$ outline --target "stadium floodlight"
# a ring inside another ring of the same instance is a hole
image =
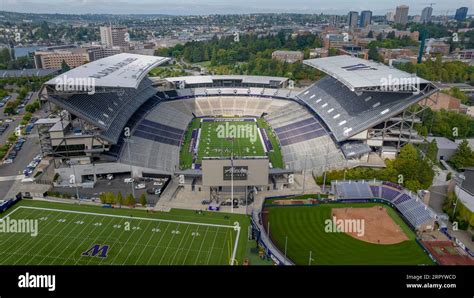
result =
[[[75,169],[76,164],[77,166],[77,161],[73,160],[69,160],[68,163],[72,168],[73,172],[74,179],[74,183],[76,191],[76,197],[80,205],[80,197],[77,184],[77,177]]]
[[[128,153],[128,157],[130,165],[130,172],[131,180],[132,194],[135,199],[135,189],[133,175],[133,170],[131,160],[130,145],[132,142],[130,139],[129,135],[128,137],[124,138],[124,140],[127,144]]]

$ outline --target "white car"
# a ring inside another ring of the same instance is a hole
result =
[[[163,184],[163,182],[154,182],[153,185],[156,186],[162,186]]]
[[[139,184],[135,186],[135,189],[142,189],[146,188],[146,185],[144,184]]]
[[[134,179],[132,178],[125,178],[124,181],[124,183],[130,183],[134,182]]]
[[[112,180],[114,178],[113,174],[107,174],[106,178],[109,180]]]
[[[6,159],[6,161],[5,159],[3,163],[6,164],[10,164],[14,161],[11,159]]]

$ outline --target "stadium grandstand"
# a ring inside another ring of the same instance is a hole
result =
[[[227,181],[209,182],[202,163],[216,159],[216,152],[223,152],[220,166],[224,167],[234,144],[230,147],[215,148],[212,133],[203,130],[203,121],[239,121],[253,125],[258,129],[261,146],[244,142],[235,145],[241,156],[234,154],[244,166],[260,168],[265,161],[265,172],[259,172],[263,179],[254,172],[255,181],[242,182],[241,187],[263,187],[269,190],[289,187],[289,175],[308,170],[320,173],[326,170],[360,165],[372,166],[371,156],[378,156],[378,166],[383,166],[383,159],[406,143],[424,141],[412,127],[420,119],[416,116],[423,108],[412,111],[407,109],[415,104],[423,106],[436,88],[429,82],[420,79],[416,90],[403,91],[385,90],[380,79],[384,76],[411,79],[416,77],[381,64],[347,56],[340,56],[308,60],[304,63],[329,74],[305,89],[295,89],[289,78],[239,75],[190,76],[167,78],[151,78],[146,75],[150,70],[168,61],[168,58],[121,53],[80,66],[50,80],[44,84],[40,97],[46,110],[52,112],[51,118],[38,120],[37,124],[42,152],[54,158],[57,172],[66,182],[75,170],[78,183],[86,176],[101,174],[131,172],[134,177],[149,175],[165,175],[177,177],[186,184],[211,186],[226,189]],[[74,159],[79,164],[72,170],[69,163]],[[259,155],[259,148],[264,148],[264,155]],[[205,152],[210,156],[196,156]]]
[[[361,201],[382,200],[400,212],[413,229],[420,230],[428,230],[434,228],[434,223],[438,218],[437,214],[423,202],[422,194],[414,194],[397,184],[389,182],[371,181],[333,181],[331,184],[331,191],[337,199],[344,201],[352,202]]]

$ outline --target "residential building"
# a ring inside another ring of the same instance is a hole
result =
[[[433,8],[430,6],[426,7],[422,10],[421,19],[420,17],[420,22],[425,23],[430,21],[432,16]]]
[[[110,25],[112,26],[101,26],[100,31],[101,43],[107,47],[116,47],[129,48],[129,43],[128,30],[126,26]]]
[[[348,15],[348,25],[350,29],[355,28],[357,27],[358,19],[358,12],[354,11],[350,11]]]
[[[401,5],[396,8],[395,16],[394,17],[394,21],[395,23],[404,25],[407,24],[408,20],[408,15],[409,7],[405,5]]]
[[[289,63],[293,63],[304,60],[304,56],[303,52],[299,51],[287,51],[277,50],[279,51],[274,51],[272,54],[272,59]]]
[[[359,27],[364,28],[368,27],[371,23],[372,17],[372,11],[366,10],[364,11],[362,11],[360,17]]]

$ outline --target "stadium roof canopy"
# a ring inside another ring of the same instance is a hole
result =
[[[383,64],[346,55],[328,57],[304,60],[303,63],[324,72],[333,77],[348,87],[352,91],[361,91],[378,90],[389,82],[393,84],[401,84],[401,82],[409,82],[416,79],[419,84],[427,84],[429,82],[414,75]]]
[[[55,86],[59,84],[67,85],[76,80],[93,79],[94,85],[98,87],[123,88],[137,88],[141,80],[145,77],[148,72],[157,66],[169,60],[169,58],[153,56],[141,55],[126,53],[122,53],[91,62],[73,69],[48,81],[44,84]]]
[[[42,77],[55,74],[59,72],[61,70],[57,69],[24,69],[20,70],[0,70],[0,78],[9,78],[28,77]]]
[[[167,81],[173,83],[178,83],[184,81],[186,85],[208,84],[212,84],[216,81],[241,81],[242,84],[258,84],[271,85],[272,82],[276,82],[280,84],[288,80],[288,78],[282,77],[260,76],[231,75],[217,75],[211,76],[186,76],[166,78]]]

